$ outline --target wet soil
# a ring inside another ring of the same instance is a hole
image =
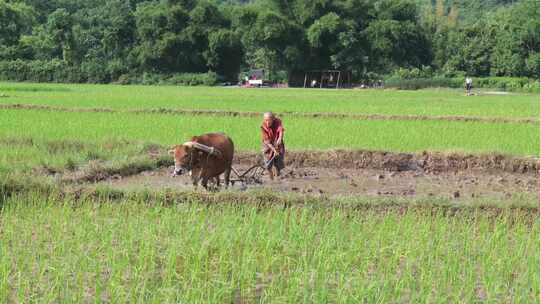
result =
[[[532,157],[516,157],[499,154],[471,154],[434,152],[412,153],[398,153],[381,151],[359,150],[333,150],[331,151],[300,151],[286,152],[286,165],[291,168],[317,168],[347,170],[372,169],[401,172],[406,171],[414,171],[437,174],[446,173],[455,173],[465,171],[481,171],[485,173],[499,173],[504,172],[526,174],[540,174],[540,159]],[[242,165],[248,165],[261,162],[260,155],[256,153],[238,153],[235,157],[235,163]]]
[[[529,197],[540,198],[540,175],[505,172],[496,172],[490,173],[483,170],[468,170],[439,172],[435,173],[421,170],[351,169],[336,169],[316,167],[287,167],[280,178],[272,181],[266,175],[262,175],[262,184],[245,184],[237,182],[231,187],[233,191],[265,190],[315,195],[322,195],[330,197],[356,196],[379,197],[439,197],[459,200],[470,199],[494,199],[505,200],[518,197],[524,194]],[[164,168],[154,171],[146,171],[136,175],[125,177],[116,175],[100,183],[122,190],[135,190],[146,189],[157,190],[169,188],[177,190],[189,190],[193,188],[188,176],[171,177],[172,168]],[[236,165],[237,170],[242,172],[250,166],[244,165]]]

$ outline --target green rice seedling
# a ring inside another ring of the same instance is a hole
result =
[[[536,302],[540,299],[539,278],[539,223],[536,217],[526,217],[507,208],[494,217],[481,211],[460,216],[450,216],[441,212],[384,212],[367,209],[363,211],[303,207],[279,208],[258,208],[252,205],[202,205],[195,202],[165,207],[158,200],[148,205],[129,200],[114,203],[96,202],[44,201],[42,196],[29,196],[9,198],[0,216],[0,302],[159,302],[202,303],[247,302],[281,303],[286,302],[335,303],[362,302],[377,303],[400,302]]]
[[[155,109],[160,108],[173,109],[217,110],[262,112],[270,110],[277,112],[298,112],[383,114],[390,115],[464,116],[497,117],[540,117],[540,104],[538,95],[522,94],[465,96],[461,90],[434,89],[415,91],[375,90],[275,89],[259,89],[204,87],[142,86],[37,84],[11,83],[0,83],[0,91],[10,91],[10,97],[0,99],[0,104],[29,104],[84,108],[143,109]]]
[[[535,124],[435,121],[368,120],[290,118],[284,121],[286,132],[285,142],[290,149],[301,150],[352,149],[364,149],[407,152],[435,151],[494,152],[522,155],[539,155],[540,148],[535,135],[540,133],[540,125]],[[0,113],[0,137],[8,139],[13,138],[26,138],[38,141],[49,141],[77,140],[105,149],[107,142],[151,142],[163,145],[179,144],[198,134],[221,131],[230,135],[234,141],[237,150],[259,150],[260,138],[259,130],[260,118],[234,117],[143,114],[107,113],[74,113],[44,112],[37,110],[5,110]],[[117,150],[113,147],[108,152],[122,154],[124,150]]]
[[[105,141],[98,144],[89,142],[84,142],[77,138],[58,140],[42,140],[38,139],[15,137],[16,138],[1,137],[0,142],[0,171],[6,170],[25,171],[31,170],[40,167],[57,168],[59,171],[63,168],[70,169],[84,165],[91,161],[108,161],[121,162],[126,161],[130,158],[140,158],[147,153],[141,154],[142,148],[144,144],[136,142]]]

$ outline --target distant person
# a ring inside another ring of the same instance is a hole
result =
[[[473,82],[471,77],[467,76],[465,80],[466,95],[469,96],[473,93],[472,92]]]
[[[281,171],[284,167],[284,160],[285,148],[283,139],[284,135],[284,129],[281,120],[275,116],[272,112],[265,112],[263,118],[263,120],[261,125],[262,149],[264,160],[264,166],[268,173],[271,180],[273,180],[275,175],[280,177]]]

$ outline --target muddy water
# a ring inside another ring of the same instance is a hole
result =
[[[422,171],[393,171],[373,169],[332,169],[312,167],[305,168],[287,168],[280,179],[272,181],[266,176],[262,177],[262,184],[255,184],[245,185],[238,182],[232,187],[233,191],[242,191],[258,189],[267,189],[273,191],[302,193],[314,195],[339,196],[409,197],[442,197],[456,199],[480,198],[508,199],[524,194],[540,199],[540,174],[523,174],[503,172],[492,173],[471,170],[467,171],[436,173],[426,173]],[[170,177],[171,168],[165,168],[160,170],[144,172],[135,176],[123,177],[117,176],[101,182],[112,187],[127,190],[137,190],[144,189],[159,190],[169,188],[177,190],[188,190],[193,188],[187,176]],[[240,165],[237,169],[241,172],[247,168]]]

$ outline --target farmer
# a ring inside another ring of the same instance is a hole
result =
[[[280,176],[280,172],[284,167],[284,160],[285,148],[283,140],[284,130],[281,120],[275,116],[272,112],[265,112],[261,126],[262,144],[262,149],[264,160],[264,166],[268,173],[271,180],[273,180],[275,176]]]
[[[466,93],[468,97],[469,96],[471,95],[472,87],[472,78],[468,76],[467,76],[465,80]]]

